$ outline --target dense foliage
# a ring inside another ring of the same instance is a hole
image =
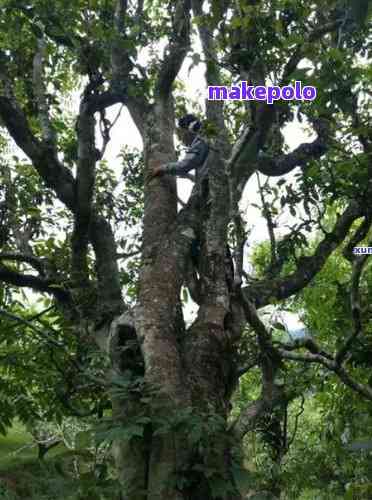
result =
[[[242,498],[324,499],[371,498],[372,448],[372,272],[369,254],[353,254],[354,246],[372,246],[371,9],[369,0],[181,0],[165,2],[158,0],[0,0],[0,433],[6,436],[11,428],[27,429],[36,451],[26,477],[50,471],[50,480],[21,489],[11,481],[14,464],[0,463],[0,498],[57,498],[82,499],[122,497],[132,500],[238,500]],[[191,110],[202,118],[202,133],[210,144],[208,196],[196,185],[187,201],[178,199],[175,177],[151,178],[154,167],[176,159],[182,148],[173,146],[176,119]],[[206,85],[235,85],[240,79],[252,85],[286,85],[298,80],[317,89],[315,101],[278,101],[271,105],[261,101],[203,102]],[[122,128],[120,154],[115,160],[106,152],[118,123]],[[189,98],[186,79],[199,78],[204,72],[199,98]],[[295,336],[282,319],[287,311],[303,322]],[[127,133],[136,126],[144,147],[139,150],[127,143]],[[258,242],[249,237],[259,214],[264,228]],[[191,299],[197,311],[195,318],[190,315]],[[57,454],[43,465],[50,449]],[[131,121],[119,117],[124,107]]]

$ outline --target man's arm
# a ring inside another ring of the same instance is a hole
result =
[[[205,161],[208,154],[209,149],[207,144],[203,141],[199,140],[195,145],[189,148],[186,153],[185,158],[177,162],[170,162],[163,166],[164,173],[172,175],[180,176],[187,173],[191,170],[202,166]]]
[[[185,176],[190,170],[198,168],[203,165],[208,155],[209,147],[207,143],[199,139],[196,143],[187,150],[185,158],[177,162],[170,162],[166,164],[155,167],[150,175],[150,178],[166,174],[174,175],[179,176]]]

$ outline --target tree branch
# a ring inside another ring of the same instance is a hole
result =
[[[156,86],[155,94],[165,98],[169,95],[173,83],[180,69],[184,59],[190,46],[190,16],[191,0],[178,0],[175,5],[175,10],[172,25],[172,34],[164,53],[164,57],[159,72],[158,79]]]
[[[113,316],[122,312],[124,308],[117,259],[117,247],[115,239],[110,223],[103,217],[94,212],[92,218],[89,230],[89,238],[92,244],[96,258],[95,266],[98,280],[98,291],[100,310],[95,312],[100,321],[111,320]]]
[[[315,354],[305,353],[301,354],[289,352],[283,349],[277,349],[278,354],[284,359],[309,363],[317,363],[324,366],[337,375],[342,381],[346,385],[372,402],[372,387],[357,382],[353,379],[350,376],[343,367],[339,365],[336,361],[332,361],[319,354]]]
[[[302,43],[302,44],[297,47],[296,48],[285,66],[283,72],[283,76],[279,86],[287,85],[292,73],[296,69],[298,64],[305,55],[305,50],[307,46],[312,44],[326,34],[331,32],[338,28],[342,22],[342,20],[336,20],[314,28],[312,32],[310,32]]]
[[[11,135],[17,144],[31,160],[35,168],[48,187],[52,188],[56,192],[59,199],[75,214],[77,207],[77,189],[76,182],[70,171],[60,163],[54,152],[46,145],[38,140],[31,132],[24,113],[16,101],[4,65],[0,65],[0,80],[3,86],[3,95],[0,95],[0,116]],[[96,265],[99,284],[99,294],[102,300],[102,307],[106,306],[108,314],[122,310],[123,305],[116,256],[116,244],[110,225],[95,212],[90,223],[89,235],[96,255]],[[16,286],[23,286],[32,288],[38,291],[50,293],[61,300],[67,301],[71,298],[67,291],[53,286],[53,283],[30,275],[22,275],[1,266],[0,271],[0,279]],[[124,93],[107,91],[101,94],[87,96],[85,112],[92,116],[96,110],[103,109],[108,106],[123,101]],[[83,196],[84,203],[88,202],[91,192],[88,190]],[[79,158],[84,157],[83,151]]]
[[[51,148],[49,144],[41,142],[35,137],[31,131],[24,113],[14,97],[12,86],[8,77],[4,64],[0,62],[0,81],[3,86],[3,92],[0,96],[0,117],[9,133],[16,143],[31,160],[35,168],[48,187],[52,189],[56,192],[58,197],[69,209],[73,211],[75,207],[75,182],[73,176],[69,170],[60,163],[53,148]]]
[[[260,178],[256,171],[257,177],[257,181],[259,189],[263,210],[263,214],[266,220],[270,242],[270,252],[271,256],[270,263],[270,269],[274,268],[277,262],[277,250],[275,234],[274,228],[275,228],[273,221],[272,214],[269,206],[266,200],[264,195],[263,188],[261,185]]]
[[[102,159],[105,153],[108,144],[111,138],[110,135],[111,130],[117,122],[121,114],[124,105],[122,105],[112,123],[106,118],[105,114],[105,110],[101,110],[100,115],[100,120],[99,124],[100,126],[100,130],[103,142],[102,147],[100,153],[100,159]]]
[[[222,85],[220,69],[217,62],[217,47],[210,29],[212,32],[217,29],[218,20],[216,19],[212,28],[209,24],[208,29],[202,21],[198,25],[198,30],[205,58],[207,62],[206,67],[206,79],[207,85]],[[228,138],[229,135],[225,123],[223,112],[224,105],[222,101],[214,101],[206,100],[206,106],[207,118],[210,123],[214,124],[215,128],[219,131],[218,140],[223,157],[227,158],[232,150]],[[204,0],[192,0],[192,7],[194,15],[203,20],[204,14],[202,9]],[[228,2],[221,2],[219,7],[220,11],[220,18],[222,18],[228,7]]]
[[[318,136],[312,143],[304,143],[299,146],[292,152],[288,154],[284,154],[274,159],[263,154],[258,156],[257,163],[258,170],[263,174],[269,176],[280,176],[288,173],[297,167],[305,167],[310,160],[319,159],[328,149],[327,141],[329,133],[328,130],[328,126],[325,120],[318,120],[316,127],[317,128]]]
[[[46,87],[44,81],[45,77],[43,69],[46,49],[45,42],[42,38],[37,39],[37,50],[34,57],[33,66],[33,85],[38,107],[38,111],[42,132],[43,138],[46,144],[50,145],[50,147],[55,149],[56,141],[56,135],[50,120],[49,111],[49,107],[46,96]]]
[[[275,118],[276,108],[275,104],[269,105],[265,103],[260,103],[257,107],[255,124],[247,126],[242,135],[233,148],[232,153],[228,161],[227,168],[233,178],[233,189],[236,190],[236,195],[239,200],[247,181],[257,167],[256,163],[258,152],[262,147],[269,132]],[[285,85],[290,76],[303,56],[303,46],[296,49],[283,70],[283,75],[281,86]],[[326,33],[331,31],[339,25],[339,20],[325,25],[315,29],[309,36],[306,43],[312,43]],[[298,150],[296,155],[287,157],[286,159],[282,158],[282,163],[280,166],[284,173],[286,169],[292,170],[294,162],[302,161],[304,150]],[[270,175],[283,175],[272,173],[277,171],[271,164]],[[320,149],[320,144],[316,143],[313,148],[315,153],[316,148]],[[262,174],[264,167],[261,163]],[[317,153],[320,157],[323,152]]]
[[[45,277],[46,273],[45,266],[42,260],[32,255],[28,255],[20,253],[0,253],[0,260],[9,260],[26,263],[32,266],[36,270],[37,270],[42,277]]]
[[[31,329],[53,346],[65,349],[65,345],[62,343],[52,338],[42,330],[35,326],[30,321],[8,312],[0,308],[0,315],[1,315],[24,325]],[[57,334],[54,330],[50,330],[53,335]]]
[[[115,4],[114,21],[114,27],[115,37],[112,42],[111,53],[112,81],[112,85],[114,89],[122,89],[124,84],[133,65],[130,60],[127,52],[123,46],[123,42],[126,38],[125,31],[125,19],[127,12],[128,4],[127,0],[116,0]]]
[[[250,362],[250,363],[244,365],[238,366],[240,367],[236,370],[236,374],[237,378],[239,378],[241,377],[250,370],[258,365],[258,361],[257,359],[255,360]]]
[[[362,222],[356,230],[352,236],[350,240],[345,247],[343,251],[343,256],[352,263],[354,258],[353,252],[353,248],[362,240],[366,237],[370,229],[371,225],[371,216],[365,216]]]
[[[113,105],[118,104],[128,104],[127,85],[123,84],[120,90],[114,88],[112,83],[112,89],[96,94],[90,96],[88,104],[89,110],[91,113],[100,112]]]
[[[272,125],[275,119],[276,113],[274,104],[270,105],[261,102],[257,109],[255,124],[247,126],[233,148],[230,156],[227,162],[227,171],[231,173],[232,179],[232,188],[236,193],[235,197],[239,200],[247,182],[258,166],[256,163],[258,154],[264,143]]]
[[[89,237],[88,239],[95,180],[95,166],[97,158],[97,154],[95,144],[95,118],[88,105],[90,95],[88,92],[89,83],[80,104],[79,114],[77,122],[77,128],[78,152],[76,182],[76,208],[74,212],[74,226],[72,238],[72,270],[74,274],[74,280],[81,285],[88,283],[89,279],[87,256]]]
[[[294,350],[302,348],[306,348],[311,354],[318,355],[318,354],[328,359],[329,360],[333,361],[333,356],[323,350],[315,341],[315,340],[310,337],[305,337],[303,338],[296,338],[293,342],[285,344],[278,342],[275,343],[275,346],[279,345],[278,346],[283,349],[290,352]]]
[[[339,218],[331,232],[326,235],[324,239],[320,242],[312,256],[307,256],[299,258],[299,267],[292,274],[285,277],[272,280],[266,280],[256,283],[244,288],[242,291],[246,296],[254,297],[255,301],[257,307],[262,307],[268,304],[273,300],[282,300],[287,298],[303,289],[314,277],[321,269],[329,256],[345,238],[351,226],[356,219],[363,215],[363,209],[356,201],[352,201]]]
[[[0,264],[0,281],[3,281],[11,285],[23,287],[28,287],[40,292],[45,292],[54,295],[57,299],[63,303],[69,303],[71,299],[70,293],[65,289],[63,289],[60,285],[49,280],[45,280],[39,277],[18,273]]]
[[[111,90],[98,96],[93,99],[93,106],[96,111],[104,109],[113,104],[119,103],[126,104],[137,127],[143,134],[145,118],[149,107],[144,95],[141,96],[138,92],[128,92],[130,80],[129,75],[134,66],[134,64],[130,58],[129,53],[123,42],[128,41],[125,31],[125,22],[128,8],[128,4],[127,0],[116,0],[115,4],[114,21],[113,29],[115,34],[111,48],[111,57],[112,79],[110,83]],[[142,10],[143,6],[139,1],[137,12],[138,15]]]
[[[243,281],[244,265],[244,249],[247,239],[247,234],[244,225],[244,221],[237,205],[234,212],[233,216],[233,220],[235,229],[235,247],[233,251],[233,260],[235,264],[234,281],[234,286],[240,288]]]
[[[265,414],[267,414],[271,411],[272,407],[271,402],[263,398],[260,398],[255,401],[242,410],[239,416],[236,420],[232,425],[231,428],[237,438],[242,439],[248,432],[253,431]]]
[[[347,339],[344,344],[339,350],[335,357],[336,363],[340,366],[348,355],[351,347],[355,340],[362,332],[362,324],[360,300],[359,286],[361,274],[369,256],[367,255],[356,256],[353,261],[353,267],[351,281],[350,301],[353,325],[353,332]]]

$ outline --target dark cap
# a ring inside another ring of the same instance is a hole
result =
[[[187,129],[193,132],[197,132],[201,127],[201,123],[200,122],[196,116],[192,114],[186,114],[186,115],[179,119],[178,124],[180,128]]]

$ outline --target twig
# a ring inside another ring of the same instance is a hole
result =
[[[102,159],[105,153],[108,144],[111,138],[110,135],[111,130],[117,122],[120,116],[124,106],[122,104],[117,114],[112,123],[105,117],[105,108],[100,111],[101,118],[99,123],[100,127],[100,131],[103,139],[103,143],[102,148],[100,152],[100,159]]]
[[[290,440],[287,440],[286,447],[287,452],[294,441],[295,437],[297,433],[298,427],[298,422],[299,418],[303,413],[305,409],[304,407],[305,399],[302,393],[301,396],[301,406],[299,412],[296,414],[295,419],[294,430],[292,436]]]
[[[274,224],[272,218],[271,213],[265,198],[261,184],[258,172],[256,172],[257,181],[259,189],[261,200],[263,207],[263,212],[266,219],[267,225],[270,241],[270,245],[271,257],[270,268],[273,268],[275,266],[277,259],[277,255],[276,242],[274,228]]]
[[[351,282],[350,300],[353,325],[353,331],[349,337],[346,340],[344,344],[339,350],[335,357],[337,365],[341,365],[342,363],[348,355],[351,347],[355,340],[362,332],[362,324],[360,300],[359,287],[360,279],[363,268],[367,261],[368,255],[369,254],[358,256],[354,258]]]
[[[34,325],[30,321],[8,312],[0,308],[0,315],[22,324],[28,327],[48,342],[57,347],[65,349],[66,345],[62,343],[50,338],[45,332]],[[48,329],[53,335],[58,334],[54,329],[48,327]]]

